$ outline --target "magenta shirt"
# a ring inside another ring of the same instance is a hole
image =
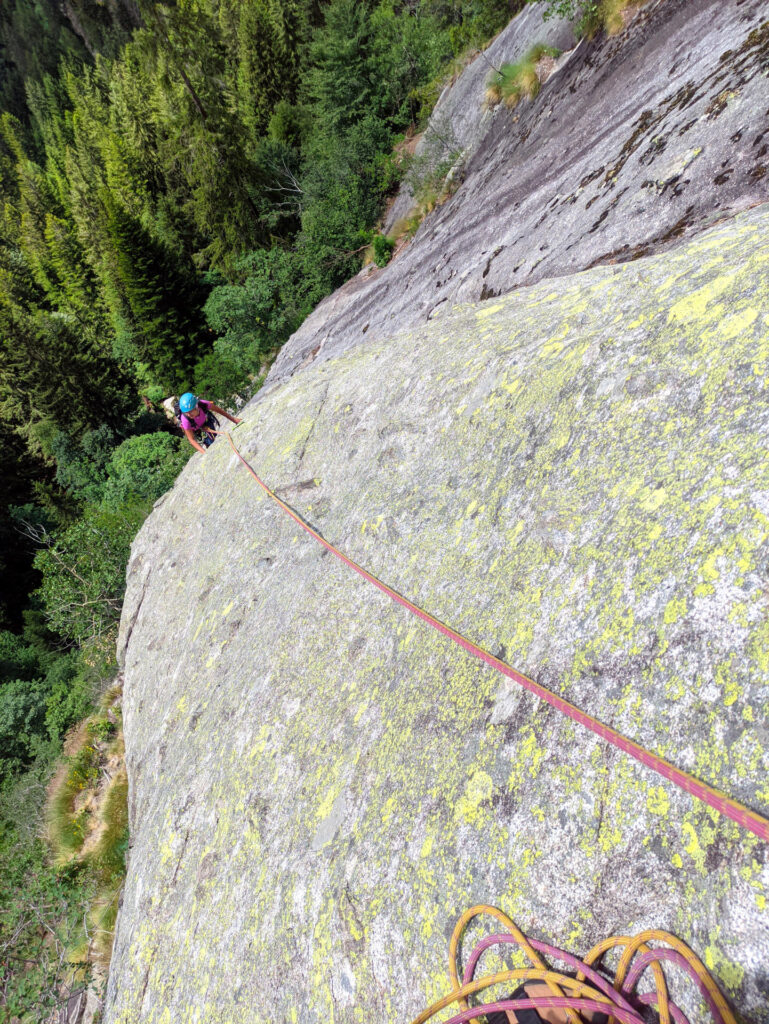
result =
[[[206,400],[198,399],[198,406],[199,410],[197,416],[193,419],[189,418],[186,414],[182,413],[180,419],[182,429],[190,429],[194,430],[199,429],[205,425],[208,412],[212,403]]]

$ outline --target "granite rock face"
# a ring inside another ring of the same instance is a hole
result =
[[[486,108],[485,97],[489,75],[504,64],[519,61],[534,44],[541,43],[565,53],[562,61],[568,60],[576,44],[573,28],[569,22],[559,18],[543,19],[542,4],[534,4],[526,7],[460,75],[445,87],[437,102],[427,128],[417,143],[415,153],[430,169],[455,150],[458,163],[466,163],[478,147],[490,128],[495,112]],[[385,219],[383,232],[389,234],[399,219],[408,215],[416,201],[408,176]]]
[[[438,116],[446,114],[462,146],[466,146],[468,114],[488,127],[454,196],[425,219],[411,246],[380,272],[356,277],[319,305],[281,351],[268,380],[283,380],[312,360],[322,360],[354,346],[441,315],[454,304],[502,295],[520,286],[598,265],[620,263],[674,247],[714,222],[769,199],[769,23],[765,0],[648,0],[622,34],[581,43],[532,103],[524,102],[513,113],[501,106],[486,120],[479,105],[485,64],[479,57],[453,87],[457,100],[445,96]],[[535,10],[525,10],[495,43],[493,53],[516,57],[545,36]]]
[[[495,902],[532,933],[581,952],[609,934],[656,926],[676,932],[701,954],[747,1023],[765,1022],[769,1011],[769,866],[766,845],[543,705],[412,617],[338,562],[266,498],[221,438],[206,455],[195,455],[134,542],[121,632],[131,831],[129,868],[109,981],[106,1024],[248,1024],[263,1022],[406,1022],[447,987],[447,937],[457,916],[472,902]],[[316,362],[251,404],[233,437],[263,478],[329,539],[399,591],[588,712],[765,814],[769,814],[769,207],[721,223],[671,252],[539,283]]]

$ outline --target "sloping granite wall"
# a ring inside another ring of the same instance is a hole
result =
[[[494,901],[532,933],[581,951],[610,933],[653,926],[673,930],[698,950],[748,1022],[763,1022],[769,1009],[769,873],[765,845],[537,702],[421,624],[334,560],[264,497],[221,438],[206,455],[196,455],[134,542],[122,627],[132,846],[109,983],[106,1024],[250,1024],[257,1022],[404,1022],[445,989],[447,937],[457,915],[471,902]],[[721,225],[670,253],[548,281],[314,364],[251,404],[234,436],[259,473],[329,538],[401,592],[595,716],[759,810],[769,814],[769,553],[769,209],[763,207]]]

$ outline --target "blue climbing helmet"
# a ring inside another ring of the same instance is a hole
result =
[[[198,400],[194,394],[187,392],[181,396],[179,403],[181,412],[186,414],[196,407]]]

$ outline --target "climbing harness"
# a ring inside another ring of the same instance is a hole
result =
[[[198,427],[188,428],[193,430],[195,438],[203,447],[208,448],[215,440],[215,436],[223,432],[218,429],[220,426],[220,422],[216,416],[209,410],[207,414],[205,423]],[[183,432],[185,428],[182,427],[181,418],[182,412],[179,401],[174,401],[173,405],[174,413],[178,427]]]
[[[688,1016],[669,997],[663,966],[663,961],[679,967],[697,987],[715,1024],[736,1024],[734,1016],[718,987],[699,958],[685,943],[665,931],[647,930],[634,937],[618,936],[604,940],[595,946],[583,960],[557,947],[525,936],[509,917],[494,906],[478,905],[467,910],[456,923],[449,947],[449,969],[451,991],[416,1017],[411,1024],[424,1024],[444,1009],[456,1003],[460,1011],[444,1024],[461,1024],[495,1012],[560,1008],[575,1022],[583,1021],[579,1011],[606,1014],[609,1024],[614,1020],[627,1024],[645,1024],[642,1007],[655,1006],[659,1014],[660,1024],[689,1024]],[[476,979],[474,974],[485,950],[506,945],[519,946],[532,963],[533,967],[499,971]],[[494,934],[480,940],[472,950],[460,981],[457,965],[457,956],[461,938],[470,921],[481,915],[491,915],[507,929],[506,933]],[[514,988],[530,981],[545,982],[551,995],[534,995],[518,990],[510,997],[470,1007],[468,997],[497,985],[514,983]],[[616,950],[620,956],[613,980],[598,972],[602,959],[610,950]],[[562,962],[576,974],[572,976],[549,969],[539,953]],[[642,994],[636,992],[637,985],[648,968],[653,972],[655,988]],[[652,948],[650,942],[663,943]]]
[[[240,452],[228,431],[226,435],[235,454],[267,495],[306,532],[349,567],[392,599],[470,653],[583,726],[687,792],[714,808],[765,841],[769,842],[769,820],[730,797],[678,768],[660,756],[653,753],[582,711],[571,703],[517,671],[407,599],[344,554],[325,539],[262,481]]]

